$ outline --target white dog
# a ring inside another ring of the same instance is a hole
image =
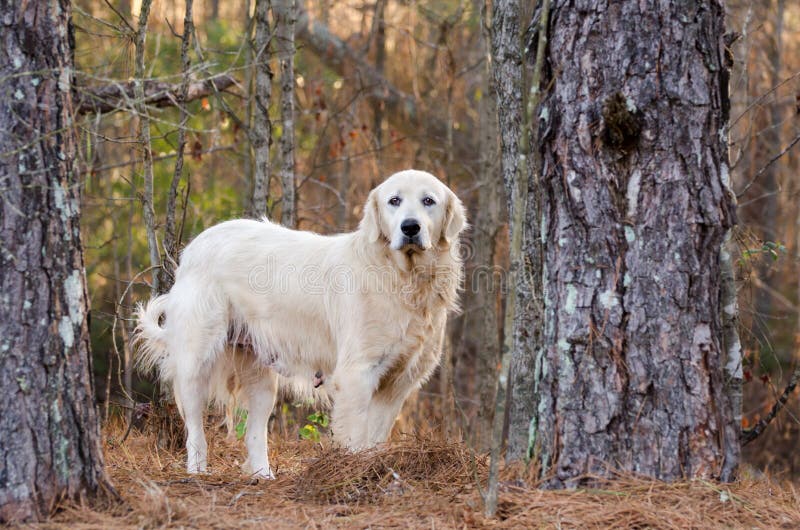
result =
[[[261,477],[271,477],[266,444],[266,426],[275,402],[279,375],[308,386],[321,384],[333,402],[332,429],[334,437],[350,449],[362,449],[386,441],[404,401],[432,372],[439,362],[447,312],[457,309],[457,294],[463,271],[457,240],[465,225],[465,210],[456,195],[432,174],[410,169],[394,174],[369,194],[359,228],[354,233],[326,236],[284,228],[268,221],[234,220],[221,223],[201,233],[184,250],[172,290],[139,308],[136,338],[140,346],[140,366],[158,368],[161,378],[171,383],[187,429],[187,472],[206,472],[207,450],[202,418],[210,397],[228,405],[232,396],[239,398],[247,410],[247,471]],[[246,343],[247,348],[230,347]]]

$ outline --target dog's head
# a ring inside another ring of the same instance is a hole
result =
[[[373,190],[368,197],[360,227],[370,242],[376,242],[382,237],[388,241],[391,250],[407,252],[423,252],[438,246],[440,242],[451,243],[465,227],[465,210],[460,200],[448,187],[430,173],[414,170],[407,170],[394,174]]]

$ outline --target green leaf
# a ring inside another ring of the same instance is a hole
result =
[[[320,433],[314,425],[310,424],[307,424],[299,430],[299,435],[302,439],[309,440],[316,443],[320,441]]]
[[[237,439],[242,439],[246,433],[246,429],[247,411],[241,408],[236,408],[234,415],[234,420],[238,419],[235,425],[234,431],[235,431]]]
[[[307,417],[307,420],[320,426],[324,428],[329,425],[329,418],[324,412],[318,411],[311,414]]]

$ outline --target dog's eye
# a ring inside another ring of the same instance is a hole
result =
[[[436,204],[436,202],[433,198],[429,197],[424,197],[422,200],[423,205],[427,206],[431,206]]]
[[[394,196],[389,199],[388,204],[392,206],[396,206],[400,205],[401,201],[400,197],[396,196]]]

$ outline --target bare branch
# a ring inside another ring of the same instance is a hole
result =
[[[98,113],[106,113],[122,109],[127,107],[127,102],[135,99],[135,81],[116,83],[95,87],[81,87],[74,100],[77,114]],[[156,107],[169,107],[177,105],[183,82],[175,84],[151,80],[142,81],[144,104]],[[186,103],[211,95],[216,91],[222,91],[234,85],[236,81],[231,75],[222,74],[208,79],[189,83],[186,95]]]
[[[742,431],[740,438],[742,446],[749,444],[764,432],[767,427],[785,405],[791,395],[797,386],[800,379],[800,365],[795,369],[788,383],[780,397],[775,403],[767,416],[762,419],[751,429]]]
[[[769,160],[744,187],[737,195],[737,199],[742,197],[748,190],[775,162],[781,158],[797,144],[800,140],[800,135],[797,135],[787,146]]]

